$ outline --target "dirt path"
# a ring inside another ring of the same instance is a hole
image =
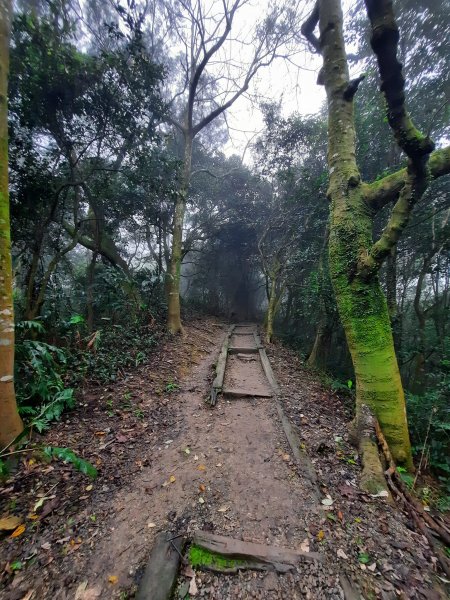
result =
[[[299,427],[304,445],[319,478],[314,490],[301,467],[294,462],[272,398],[220,400],[213,410],[205,402],[213,376],[212,367],[228,328],[210,319],[186,327],[185,338],[166,343],[155,360],[112,389],[116,397],[123,397],[123,389],[132,390],[144,419],[137,420],[133,414],[95,413],[96,424],[81,412],[65,424],[73,441],[94,439],[97,446],[85,454],[89,459],[99,455],[105,465],[91,492],[89,481],[70,475],[71,487],[61,490],[73,505],[62,504],[23,544],[23,555],[35,553],[37,559],[9,580],[0,597],[9,600],[28,598],[54,599],[132,598],[157,532],[163,529],[185,534],[201,528],[237,538],[318,552],[324,557],[321,563],[302,564],[296,572],[280,575],[249,572],[226,576],[197,571],[198,597],[221,600],[246,598],[277,599],[343,599],[346,581],[363,598],[446,598],[443,582],[435,574],[435,559],[425,539],[409,530],[407,519],[383,499],[361,495],[357,486],[360,469],[358,459],[347,438],[347,423],[350,417],[343,402],[320,385],[304,368],[294,354],[279,346],[271,347],[271,361],[281,388],[280,400],[288,417]],[[229,375],[241,385],[256,383],[268,390],[255,361],[234,357]],[[104,391],[87,397],[86,410],[93,410]],[[7,541],[8,560],[19,557],[14,539]],[[185,578],[181,574],[175,598],[185,598]],[[57,470],[46,477],[54,476],[58,485],[68,472]],[[328,496],[334,503],[326,508],[320,500]],[[96,437],[96,432],[108,430],[107,422],[113,431]],[[120,429],[114,429],[117,417],[122,420]],[[22,484],[20,490],[36,495]]]

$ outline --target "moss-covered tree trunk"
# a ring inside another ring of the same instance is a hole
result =
[[[355,157],[355,131],[353,109],[353,97],[357,87],[356,82],[350,82],[343,35],[342,11],[339,0],[322,0],[319,4],[320,45],[323,56],[323,79],[326,87],[328,106],[328,162],[330,179],[328,193],[331,204],[329,259],[330,272],[340,316],[355,369],[357,414],[362,405],[366,404],[375,412],[394,456],[397,461],[411,467],[412,463],[403,389],[395,353],[387,304],[379,283],[377,270],[372,271],[369,276],[359,272],[358,266],[361,256],[369,253],[372,243],[372,214],[365,201],[363,188]]]
[[[0,449],[6,446],[16,438],[23,430],[23,425],[17,407],[14,385],[14,321],[11,253],[8,177],[8,133],[7,110],[7,87],[9,67],[9,42],[11,11],[11,2],[7,0],[0,0]]]

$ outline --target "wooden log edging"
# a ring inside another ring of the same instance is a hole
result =
[[[235,325],[232,325],[229,329],[227,334],[225,338],[217,361],[216,368],[216,376],[213,382],[211,392],[210,398],[210,402],[211,406],[215,406],[217,402],[217,398],[218,394],[222,392],[224,378],[227,359],[228,353],[228,349],[230,341]]]
[[[314,552],[307,552],[257,543],[244,541],[200,530],[194,533],[192,539],[192,543],[196,546],[205,550],[230,559],[245,560],[248,564],[246,568],[263,568],[283,573],[293,569],[303,561],[322,561],[323,558],[321,554]],[[244,564],[241,568],[245,568]]]
[[[280,399],[281,390],[276,380],[264,346],[259,351],[262,365],[266,376],[274,392],[277,411],[280,420],[293,456],[297,464],[297,468],[302,475],[309,483],[310,491],[315,498],[320,502],[320,496],[318,488],[318,481],[316,471],[308,455],[303,449],[301,440],[296,428],[287,417]],[[256,343],[261,344],[258,334],[254,334]]]

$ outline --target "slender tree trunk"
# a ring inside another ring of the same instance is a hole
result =
[[[184,157],[181,186],[175,205],[173,224],[172,243],[171,259],[167,275],[167,283],[166,287],[168,303],[168,328],[170,333],[175,334],[182,331],[180,304],[180,283],[181,275],[183,223],[190,180],[192,159],[192,151],[193,141],[192,132],[186,132],[184,142]]]
[[[0,0],[0,449],[6,446],[16,438],[23,430],[23,423],[18,413],[14,385],[14,319],[10,224],[8,177],[8,135],[7,106],[7,90],[9,67],[9,46],[10,22],[12,9],[10,0]]]
[[[273,336],[273,326],[276,309],[277,302],[276,285],[276,277],[273,277],[271,281],[269,293],[269,299],[267,312],[266,317],[266,327],[265,340],[267,344],[271,343]]]
[[[412,458],[406,416],[405,399],[394,347],[387,304],[380,285],[377,273],[364,277],[358,273],[358,262],[361,254],[368,253],[372,245],[372,219],[364,198],[360,175],[355,158],[355,131],[353,109],[353,96],[348,94],[349,78],[343,35],[342,11],[339,0],[320,0],[319,21],[324,62],[323,73],[328,103],[328,162],[330,177],[328,193],[331,203],[330,241],[329,246],[330,273],[341,319],[354,366],[356,381],[357,416],[364,404],[369,406],[376,414],[396,461],[412,468]]]
[[[94,328],[94,288],[95,270],[98,254],[97,252],[93,252],[88,268],[87,273],[86,301],[87,315],[87,325],[89,333],[92,333]]]
[[[394,246],[388,256],[386,262],[386,294],[388,309],[391,321],[392,331],[394,340],[394,344],[397,354],[401,347],[401,339],[400,322],[397,301],[397,246]]]
[[[331,345],[333,333],[333,325],[329,320],[328,315],[324,313],[319,323],[317,330],[313,347],[307,361],[308,366],[326,371],[331,350]]]
[[[326,370],[331,347],[332,336],[336,318],[336,308],[329,273],[328,254],[329,232],[328,224],[325,233],[323,245],[319,261],[318,272],[320,315],[315,340],[312,350],[308,358],[307,363],[310,367]]]
[[[418,337],[417,352],[414,361],[414,365],[412,379],[410,386],[410,391],[414,394],[420,395],[424,393],[426,385],[425,380],[425,344],[426,346],[425,335],[426,317],[421,305],[421,299],[423,284],[427,273],[429,269],[431,260],[430,261],[427,256],[424,260],[423,265],[418,278],[414,300],[414,309],[416,314],[418,325]]]
[[[286,304],[285,312],[283,322],[283,327],[287,328],[288,327],[291,315],[293,299],[293,294],[291,289],[288,289],[288,296]]]

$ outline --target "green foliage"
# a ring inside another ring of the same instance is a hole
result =
[[[174,383],[173,381],[169,381],[166,386],[165,390],[167,391],[165,392],[171,393],[177,391],[179,388],[178,384]]]
[[[400,476],[403,481],[407,486],[411,490],[414,484],[414,476],[408,473],[406,469],[398,465],[397,470]]]
[[[450,490],[450,409],[449,396],[450,376],[448,373],[437,387],[428,391],[422,397],[407,393],[407,408],[413,451],[418,458],[423,453],[426,459],[426,464],[437,473],[446,488]]]
[[[338,379],[333,379],[331,383],[331,389],[334,391],[343,393],[349,395],[353,395],[354,391],[353,386],[353,382],[350,378],[345,382],[343,382]]]
[[[66,388],[62,377],[66,369],[67,360],[66,353],[60,348],[41,341],[18,338],[16,345],[15,378],[18,403],[21,415],[29,419],[37,430],[41,432],[49,427],[50,421],[59,420],[63,411],[74,406],[74,392],[72,388]],[[18,329],[23,331],[28,330],[43,332],[44,330],[40,323],[27,321],[25,325],[20,322]]]
[[[143,363],[157,344],[158,336],[150,331],[148,325],[144,324],[145,316],[136,318],[127,325],[106,323],[102,328],[97,331],[91,348],[84,350],[73,348],[70,353],[69,361],[71,369],[70,379],[74,383],[85,379],[94,380],[103,383],[114,381],[120,378],[127,369],[134,368]]]
[[[92,464],[76,455],[77,454],[68,448],[52,447],[46,447],[44,450],[44,455],[50,459],[54,458],[73,465],[75,469],[88,476],[94,480],[97,476],[97,470]]]
[[[362,564],[366,564],[370,562],[371,560],[371,558],[369,554],[365,552],[361,552],[358,556],[358,561]]]

